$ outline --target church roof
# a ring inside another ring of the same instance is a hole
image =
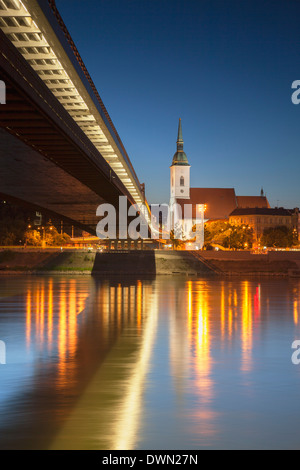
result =
[[[270,205],[268,201],[266,196],[237,196],[237,206],[240,208],[256,208],[254,207],[261,208],[270,208]]]
[[[233,211],[230,215],[231,216],[237,216],[256,215],[260,215],[279,216],[290,216],[292,215],[291,211],[288,210],[283,208],[261,208],[255,207],[257,208],[238,208]]]
[[[190,188],[190,199],[177,199],[177,203],[181,206],[184,214],[184,204],[192,204],[193,208],[192,209],[193,219],[197,218],[196,217],[197,205],[202,204],[206,204],[205,219],[227,219],[233,210],[237,208],[236,196],[234,188]]]
[[[183,147],[184,143],[182,135],[182,126],[181,119],[179,119],[178,135],[177,142],[177,151],[174,155],[172,163],[172,166],[189,166],[189,163],[186,155],[184,151],[183,152]]]

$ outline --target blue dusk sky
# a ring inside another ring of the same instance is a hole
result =
[[[57,0],[57,6],[86,65],[123,142],[141,182],[145,182],[147,199],[150,203],[169,202],[169,167],[176,149],[178,118],[182,118],[185,151],[191,165],[191,187],[234,187],[238,195],[259,195],[262,186],[272,206],[280,205],[290,208],[300,205],[300,106],[292,103],[292,82],[300,79],[300,0]]]

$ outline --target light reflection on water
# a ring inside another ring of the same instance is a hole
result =
[[[161,449],[233,448],[300,448],[296,425],[300,416],[298,401],[300,383],[300,368],[291,364],[291,343],[300,337],[299,323],[300,285],[299,280],[237,280],[171,278],[161,277],[154,280],[97,280],[79,277],[2,278],[0,289],[0,339],[7,343],[7,365],[0,367],[0,448]]]

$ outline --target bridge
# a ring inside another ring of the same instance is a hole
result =
[[[126,196],[129,204],[146,204],[144,186],[139,181],[125,148],[76,47],[58,11],[54,0],[0,0],[0,79],[6,84],[6,104],[0,104],[0,198],[22,203],[72,224],[94,234],[97,222],[96,209],[99,204],[106,202],[118,207],[119,196]],[[150,224],[150,209],[145,216]]]

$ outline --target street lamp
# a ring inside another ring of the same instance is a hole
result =
[[[42,230],[43,230],[42,241],[42,248],[45,248],[46,244],[45,237],[45,228],[43,225]]]

